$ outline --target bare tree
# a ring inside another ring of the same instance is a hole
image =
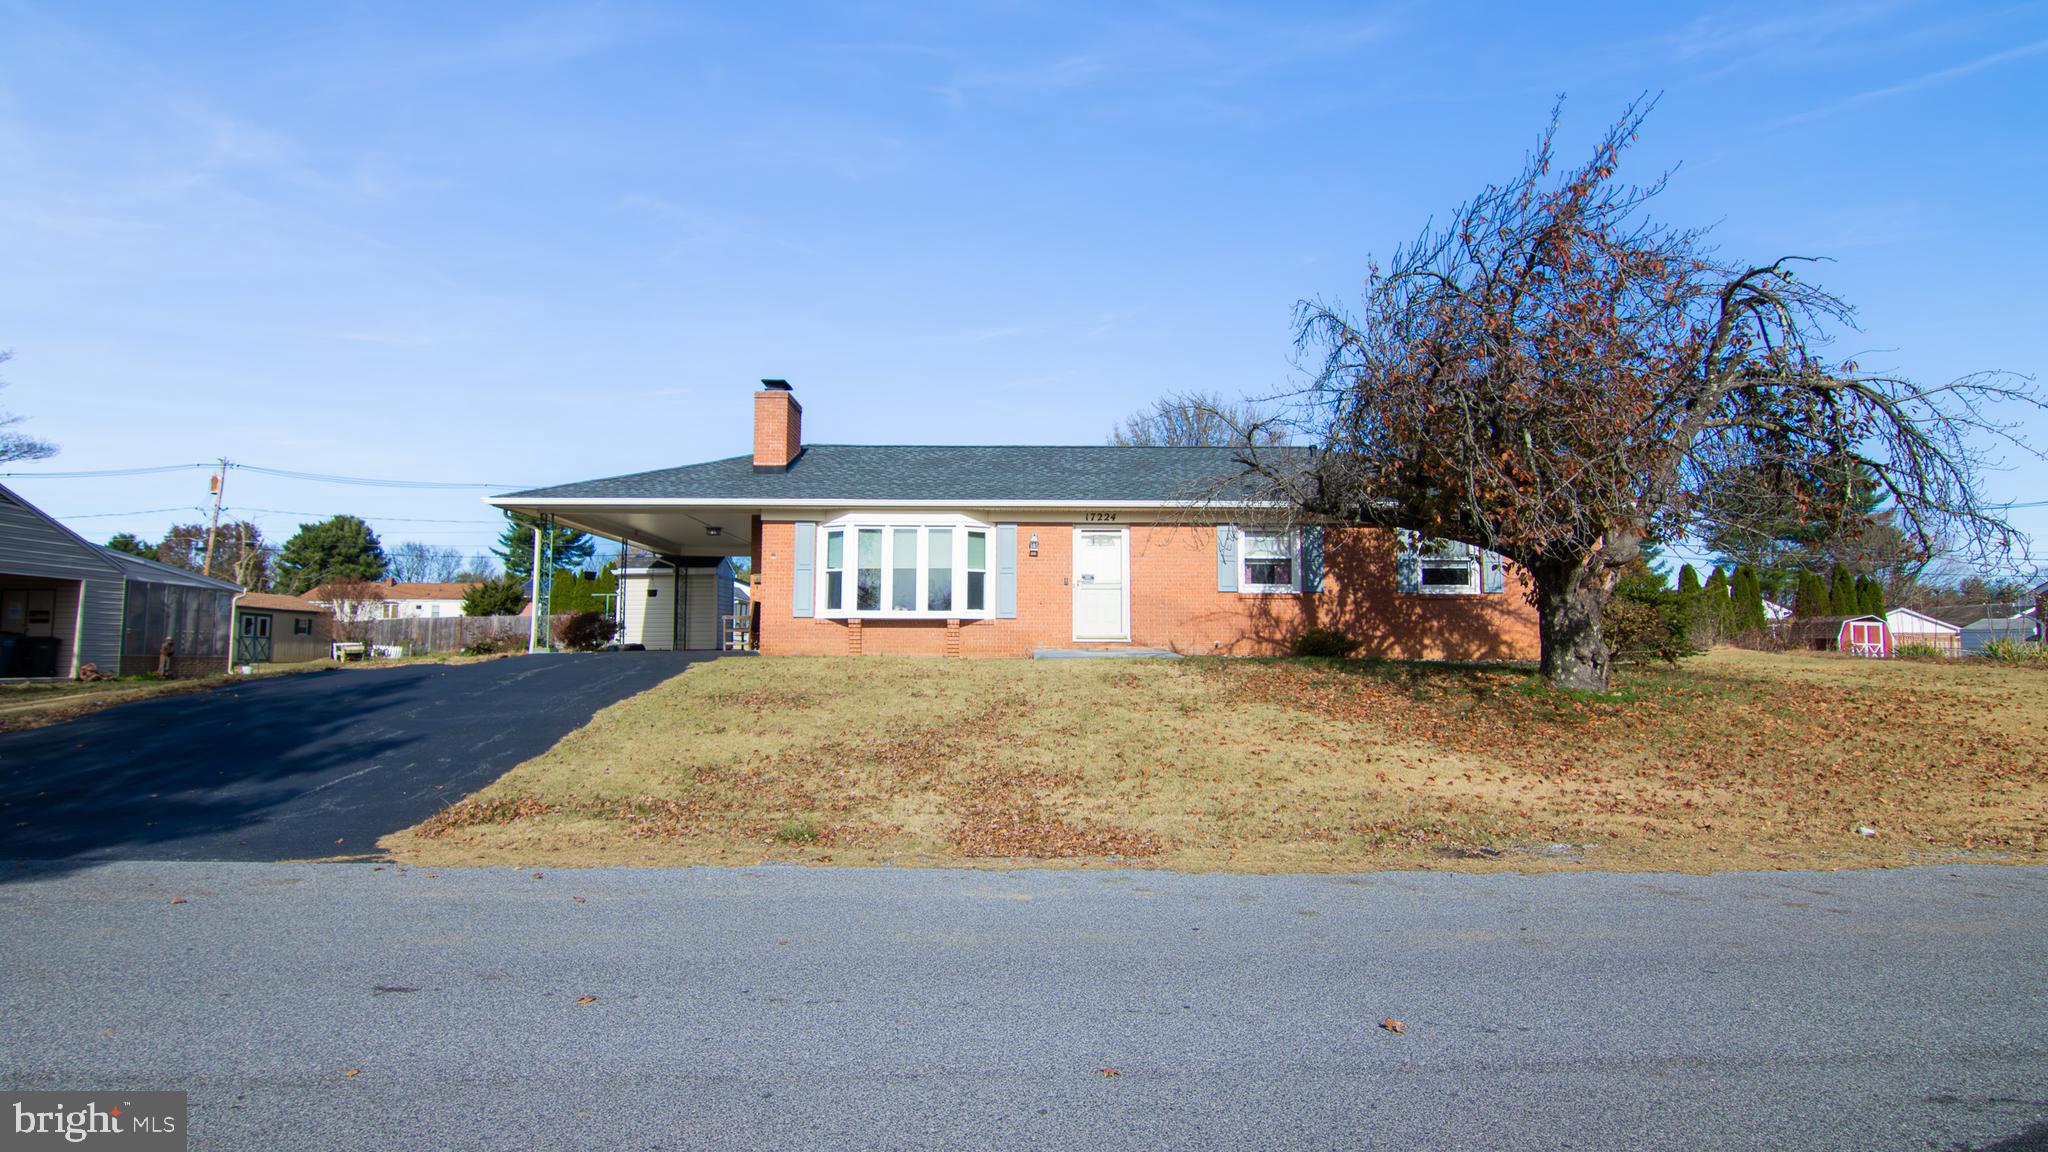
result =
[[[11,429],[21,424],[24,417],[0,410],[0,463],[41,460],[54,456],[58,450],[57,446],[47,441]],[[0,350],[0,365],[12,359],[12,351]],[[0,389],[6,386],[4,382],[0,382]]]
[[[1317,302],[1301,306],[1300,347],[1320,364],[1301,404],[1316,422],[1316,451],[1242,453],[1265,492],[1310,515],[1474,544],[1507,556],[1529,572],[1540,623],[1542,673],[1555,685],[1602,691],[1610,668],[1601,620],[1616,579],[1647,541],[1682,539],[1735,510],[1711,497],[1733,475],[1760,483],[1823,523],[1839,515],[1856,469],[1873,478],[1906,538],[1925,553],[1950,545],[2007,553],[2019,537],[1977,488],[1988,442],[2027,448],[1991,411],[1996,404],[2042,407],[2028,380],[1987,372],[1944,384],[1921,384],[1822,355],[1833,334],[1854,329],[1851,307],[1802,277],[1803,257],[1750,265],[1721,260],[1697,231],[1663,227],[1645,214],[1664,184],[1619,186],[1614,173],[1650,107],[1633,104],[1580,167],[1552,175],[1557,113],[1518,177],[1483,192],[1372,272],[1358,318]]]
[[[1228,401],[1212,393],[1188,393],[1163,397],[1150,408],[1130,415],[1112,430],[1107,440],[1111,445],[1181,447],[1212,446],[1226,447],[1248,443],[1269,445],[1284,443],[1287,434],[1278,421],[1253,403]]]
[[[375,582],[352,578],[330,581],[309,593],[309,597],[327,606],[334,617],[334,634],[341,640],[367,644],[372,622],[381,617],[383,604],[386,598],[381,587]]]
[[[387,574],[402,582],[456,582],[466,569],[465,560],[460,550],[450,546],[438,546],[415,541],[406,541],[398,544],[387,554]]]

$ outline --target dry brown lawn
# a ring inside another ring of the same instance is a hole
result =
[[[433,865],[735,864],[765,862],[986,866],[1108,863],[1193,870],[1310,871],[1397,867],[1679,869],[1876,866],[1958,860],[2048,863],[2048,673],[1961,662],[1928,664],[1720,650],[1678,668],[1624,671],[1612,697],[1593,699],[1545,690],[1525,669],[1365,662],[1255,661],[958,661],[840,658],[730,659],[699,667],[604,711],[557,746],[431,820],[383,841],[397,859]]]

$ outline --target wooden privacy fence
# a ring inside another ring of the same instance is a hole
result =
[[[459,617],[417,617],[369,621],[367,641],[372,645],[403,647],[408,653],[457,652],[486,638],[508,638],[524,642],[529,634],[531,622],[527,616],[463,616]],[[567,616],[557,615],[549,618],[544,638],[551,638],[553,626]]]

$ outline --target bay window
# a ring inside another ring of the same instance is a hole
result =
[[[882,569],[881,565],[882,533],[881,528],[861,528],[857,532],[858,547],[855,610],[865,612],[879,611],[882,603]]]
[[[819,526],[818,602],[826,618],[964,618],[990,616],[988,573],[991,529],[957,514],[853,513]],[[853,563],[846,562],[849,547]]]
[[[966,533],[967,542],[966,555],[966,611],[978,613],[986,610],[987,546],[987,532],[971,530]]]
[[[825,607],[828,612],[843,611],[843,582],[845,551],[845,533],[843,529],[828,530],[825,535]]]

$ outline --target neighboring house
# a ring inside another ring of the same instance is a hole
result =
[[[298,597],[267,593],[244,593],[234,602],[234,664],[302,662],[326,658],[331,654],[333,617],[326,607]]]
[[[226,671],[232,597],[241,590],[236,585],[91,544],[5,487],[0,487],[0,677],[73,678],[86,663],[109,675],[155,672],[165,638],[173,640],[172,675],[218,674]]]
[[[655,559],[619,572],[619,618],[624,626],[618,641],[657,650],[717,650],[726,646],[726,630],[735,613],[737,587],[732,559],[712,557]],[[737,602],[746,604],[743,593]]]
[[[464,615],[463,601],[473,583],[402,582],[389,578],[374,585],[381,597],[353,605],[353,615],[356,620],[455,617]],[[323,585],[305,593],[305,599],[331,609],[337,619],[345,615],[345,607],[333,603],[328,586]]]
[[[1963,626],[1960,631],[1961,650],[1965,655],[1980,653],[1994,640],[2025,642],[2039,639],[2036,619],[2029,613],[2001,617],[1983,617]]]
[[[800,406],[782,381],[766,381],[754,398],[753,451],[706,463],[508,494],[489,501],[647,550],[676,568],[741,556],[750,558],[754,644],[761,652],[1023,656],[1050,648],[1168,648],[1189,653],[1282,653],[1309,627],[1337,628],[1360,642],[1363,653],[1410,658],[1533,658],[1538,651],[1536,620],[1523,577],[1496,556],[1459,545],[1430,545],[1387,531],[1288,524],[1282,509],[1199,502],[1204,491],[1242,470],[1225,448],[868,446],[803,443]]]
[[[1884,615],[1895,646],[1917,645],[1934,648],[1943,655],[1959,655],[1961,628],[1956,625],[1910,608],[1894,608]]]
[[[1793,609],[1770,600],[1764,599],[1762,604],[1767,623],[1776,623],[1790,619],[1795,615]]]
[[[1786,628],[1787,647],[1815,651],[1839,652],[1868,657],[1890,657],[1895,647],[1885,617],[1874,615],[1824,616],[1796,618]]]

